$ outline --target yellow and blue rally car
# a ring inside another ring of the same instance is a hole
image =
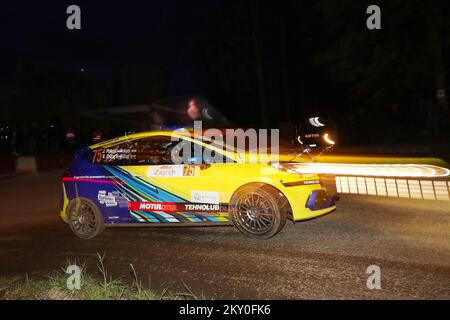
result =
[[[244,235],[260,238],[269,238],[275,235],[284,227],[286,220],[297,221],[308,220],[335,211],[335,199],[327,194],[317,175],[303,175],[291,170],[293,163],[280,161],[274,162],[267,158],[249,162],[250,152],[230,151],[191,133],[178,133],[174,131],[154,131],[120,137],[94,145],[80,151],[62,177],[63,192],[60,216],[77,236],[83,239],[90,239],[101,233],[105,227],[151,226],[158,225],[208,226],[220,224],[234,224]],[[173,163],[174,150],[184,143],[201,150],[203,157],[199,160],[192,158],[186,163]]]

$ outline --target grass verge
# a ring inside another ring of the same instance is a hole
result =
[[[79,289],[69,289],[68,283],[75,283],[69,279],[71,274],[66,272],[67,267],[53,273],[42,279],[32,279],[25,275],[24,277],[8,278],[0,278],[0,300],[149,300],[172,299],[198,299],[183,282],[188,293],[171,294],[167,288],[160,294],[143,287],[138,277],[134,266],[130,263],[131,275],[133,279],[131,286],[120,279],[112,279],[108,274],[105,264],[105,256],[97,253],[97,266],[102,278],[99,278],[87,272],[85,264],[67,262],[66,266],[76,265],[80,267],[80,284]]]

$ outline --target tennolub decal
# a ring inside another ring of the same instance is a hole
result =
[[[129,210],[133,211],[156,212],[165,212],[169,213],[182,212],[212,212],[217,213],[227,209],[222,207],[218,204],[198,203],[185,203],[163,202],[129,202]]]

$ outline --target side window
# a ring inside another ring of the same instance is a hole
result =
[[[157,165],[172,164],[170,150],[176,142],[171,141],[171,137],[165,136],[156,136],[146,138],[127,141],[110,148],[98,148],[93,150],[92,163],[98,163],[116,165]]]
[[[183,163],[188,164],[197,164],[195,165],[203,164],[226,163],[232,163],[236,162],[230,159],[225,156],[215,152],[214,150],[208,149],[196,143],[192,143],[185,140],[176,145],[175,153],[182,159]],[[190,154],[184,154],[184,150],[190,150]]]
[[[96,163],[127,166],[128,165],[162,165],[173,164],[172,157],[172,151],[175,147],[174,153],[178,155],[181,159],[175,160],[185,164],[201,164],[224,163],[233,163],[234,161],[211,150],[205,150],[206,148],[194,143],[185,140],[181,141],[172,141],[170,136],[156,136],[146,138],[127,141],[110,148],[98,148],[93,150],[92,155],[92,162]],[[187,145],[190,154],[182,154]]]

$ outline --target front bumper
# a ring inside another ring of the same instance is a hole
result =
[[[326,191],[324,190],[315,190],[311,192],[311,193],[306,204],[306,207],[312,211],[316,211],[328,208],[335,206],[336,203],[334,198],[328,195]]]
[[[303,186],[285,188],[283,191],[291,206],[292,212],[292,221],[300,221],[312,219],[329,213],[336,209],[336,198],[333,196],[328,194],[326,190],[319,184]]]

